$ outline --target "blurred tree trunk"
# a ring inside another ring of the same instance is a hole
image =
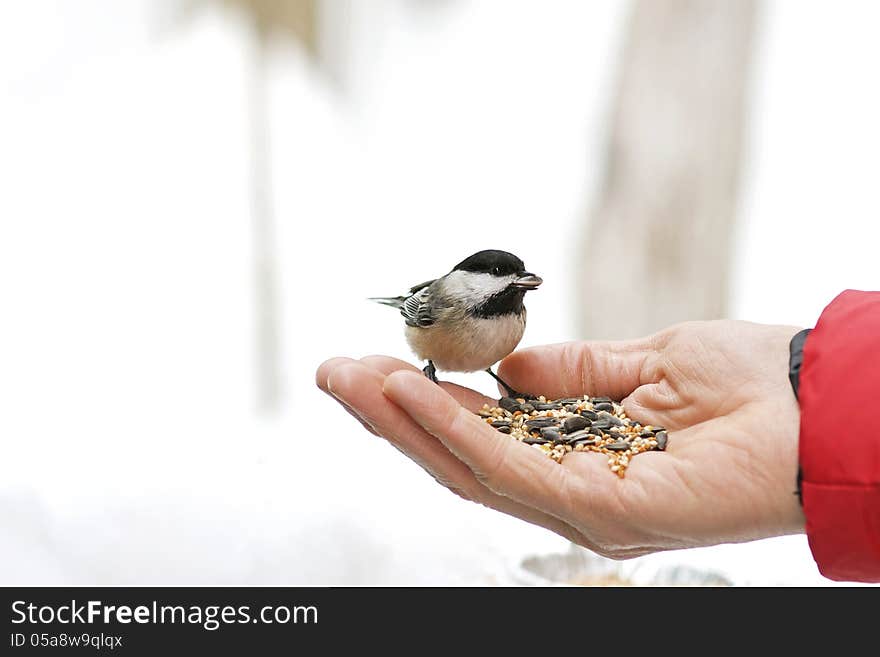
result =
[[[244,10],[253,24],[253,39],[248,94],[250,121],[251,167],[251,204],[252,208],[256,354],[257,402],[262,411],[278,411],[282,395],[281,365],[283,355],[280,324],[282,315],[279,292],[279,266],[275,242],[276,226],[272,188],[269,74],[269,52],[273,33],[285,38],[294,38],[313,56],[316,46],[317,22],[316,0],[223,0]]]
[[[622,57],[616,99],[612,110],[605,176],[583,245],[579,280],[588,301],[579,320],[583,336],[592,339],[621,339],[646,334],[682,320],[725,317],[732,246],[732,230],[736,214],[749,72],[754,39],[757,0],[636,0]]]
[[[318,8],[319,0],[188,0],[197,4],[208,2],[230,7],[243,13],[252,23],[260,39],[266,41],[273,33],[283,38],[290,38],[299,42],[310,55],[315,55],[317,49],[318,33]]]
[[[272,191],[269,79],[268,67],[272,37],[296,40],[311,57],[316,57],[319,39],[318,0],[184,0],[184,11],[189,14],[201,6],[214,4],[230,8],[241,13],[250,24],[253,37],[250,49],[248,84],[250,158],[251,216],[253,243],[253,268],[256,396],[259,409],[270,412],[278,410],[282,395],[281,365],[283,354],[279,284],[279,266],[275,244],[276,229]]]
[[[269,117],[268,56],[268,39],[258,36],[251,47],[248,98],[249,110],[251,213],[252,235],[257,398],[259,408],[269,411],[278,410],[281,394],[280,362],[282,357],[279,326],[281,315],[278,291],[279,268],[275,243],[275,221],[273,208]]]

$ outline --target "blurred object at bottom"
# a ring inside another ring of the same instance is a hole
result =
[[[720,572],[703,570],[685,565],[677,565],[654,567],[639,562],[620,562],[602,557],[572,543],[568,552],[526,557],[515,566],[510,574],[513,584],[531,586],[733,586],[735,582]]]

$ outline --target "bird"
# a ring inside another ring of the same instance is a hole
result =
[[[406,295],[391,297],[374,297],[369,300],[398,309],[404,319],[406,340],[417,357],[427,363],[422,372],[433,382],[438,382],[436,371],[470,372],[485,371],[506,389],[508,397],[526,397],[512,388],[492,371],[492,367],[515,349],[524,334],[527,313],[523,302],[526,292],[537,289],[543,282],[542,278],[528,271],[520,258],[506,251],[491,249],[474,253],[457,264],[447,274],[411,287]]]

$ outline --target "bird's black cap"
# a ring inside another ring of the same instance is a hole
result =
[[[523,261],[511,253],[499,250],[482,250],[470,256],[455,266],[452,271],[458,270],[479,273],[487,273],[497,276],[505,276],[526,272]]]

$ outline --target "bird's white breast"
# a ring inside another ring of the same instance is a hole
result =
[[[505,357],[515,349],[523,336],[526,320],[525,312],[489,318],[459,317],[452,321],[440,321],[432,326],[424,328],[407,326],[406,337],[410,346],[419,358],[432,361],[438,369],[446,371],[471,372],[487,369]]]

